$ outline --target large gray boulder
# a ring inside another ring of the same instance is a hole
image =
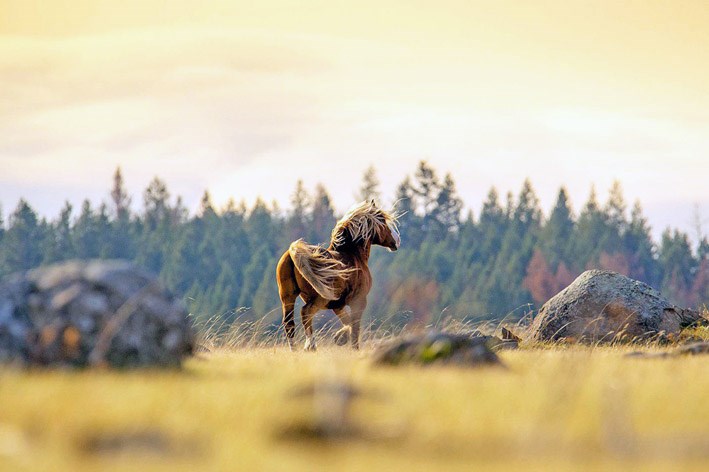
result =
[[[656,290],[646,284],[614,272],[597,270],[589,270],[582,274],[566,288],[545,303],[531,325],[531,336],[533,340],[548,341],[564,340],[586,342],[632,341],[666,335],[677,335],[682,328],[703,320],[698,312],[678,307],[672,304]]]
[[[0,362],[25,365],[103,366],[126,367],[149,366],[180,366],[183,358],[192,353],[194,337],[192,327],[182,302],[167,292],[152,276],[124,261],[72,261],[12,275],[0,283]]]

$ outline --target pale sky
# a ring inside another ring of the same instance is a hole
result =
[[[577,213],[594,183],[603,201],[613,180],[621,180],[629,204],[639,198],[656,232],[668,225],[689,230],[694,205],[709,218],[709,1],[415,1],[327,1],[65,0],[0,0],[0,201],[5,217],[24,196],[43,214],[54,218],[66,198],[77,205],[84,196],[97,203],[106,199],[115,167],[120,166],[136,203],[152,176],[158,175],[194,209],[206,188],[219,206],[232,197],[252,204],[257,196],[286,205],[299,177],[311,188],[324,182],[340,212],[351,205],[365,167],[374,163],[389,201],[397,184],[425,158],[441,173],[452,172],[466,206],[477,213],[490,186],[516,193],[529,176],[547,212],[562,184],[568,187]]]

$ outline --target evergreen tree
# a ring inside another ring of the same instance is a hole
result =
[[[361,186],[354,198],[358,201],[368,201],[372,199],[381,204],[381,195],[379,189],[380,183],[374,166],[370,165],[364,172]]]
[[[567,191],[563,186],[559,191],[556,202],[545,225],[540,234],[540,244],[545,260],[549,262],[552,270],[556,270],[560,262],[564,262],[567,266],[571,264],[571,258],[575,225]]]
[[[438,211],[437,202],[441,187],[435,170],[425,161],[420,161],[415,173],[415,183],[413,190],[416,197],[417,209],[420,215],[420,229],[423,233],[424,238],[430,233],[436,229],[438,225]]]
[[[246,230],[249,235],[251,248],[257,248],[263,246],[270,253],[274,253],[281,248],[277,248],[276,232],[274,226],[274,221],[270,212],[264,201],[258,198],[247,219],[246,224]]]
[[[604,249],[608,231],[607,216],[599,207],[594,186],[592,187],[588,200],[581,212],[577,224],[577,232],[575,240],[574,259],[576,262],[574,269],[580,272],[597,264],[601,253]]]
[[[244,283],[241,289],[241,293],[238,302],[238,306],[243,307],[252,307],[255,294],[264,277],[264,273],[269,269],[268,265],[271,260],[270,254],[266,247],[262,247],[253,253],[251,258],[244,270]],[[276,274],[272,271],[268,271],[272,274]]]
[[[308,239],[314,243],[328,243],[330,238],[330,233],[336,222],[336,220],[329,195],[322,184],[318,184],[316,187],[311,214],[310,237]]]
[[[135,258],[136,252],[135,246],[134,227],[130,208],[131,202],[131,198],[126,191],[120,167],[114,172],[113,185],[110,194],[111,210],[113,217],[110,223],[110,233],[108,237],[109,245],[108,251],[111,258],[129,260]]]
[[[631,218],[626,230],[623,235],[622,248],[623,253],[629,255],[631,263],[630,266],[629,276],[645,282],[655,287],[659,287],[661,283],[656,256],[656,248],[651,236],[651,230],[646,219],[643,214],[642,208],[640,202],[636,201],[631,212]]]
[[[489,191],[481,211],[479,225],[479,231],[482,241],[481,254],[481,260],[485,262],[495,258],[500,251],[503,235],[507,229],[507,217],[499,202],[498,192],[494,186]]]
[[[628,222],[626,216],[627,207],[624,199],[620,182],[614,181],[609,193],[609,197],[604,210],[606,216],[607,232],[604,243],[605,245],[604,250],[609,253],[621,253],[622,249],[622,239],[628,228]]]
[[[438,237],[444,237],[451,233],[457,233],[460,226],[460,216],[462,208],[462,201],[457,195],[454,181],[451,174],[446,174],[445,178],[436,198],[436,202],[434,214],[437,227],[436,233]]]
[[[514,212],[514,219],[517,223],[515,228],[518,232],[525,233],[536,231],[540,228],[542,217],[542,213],[539,205],[539,201],[529,179],[525,179],[523,186],[518,197]]]
[[[71,219],[73,208],[70,202],[67,201],[61,210],[58,220],[50,225],[50,231],[45,240],[46,245],[43,250],[44,254],[43,259],[43,263],[50,263],[70,259],[76,257],[76,252],[74,246],[74,240]]]
[[[38,266],[42,261],[43,257],[42,253],[43,227],[36,213],[24,199],[20,199],[16,208],[9,218],[9,226],[3,237],[2,244],[2,251],[0,251],[0,265],[6,273],[29,269]]]
[[[89,200],[84,200],[82,204],[81,211],[73,231],[73,245],[76,249],[76,254],[79,259],[90,259],[100,257],[101,247],[100,235],[98,220],[98,216],[94,213]]]
[[[410,180],[409,175],[398,185],[395,195],[395,206],[396,210],[399,215],[399,229],[402,235],[402,238],[406,238],[408,247],[413,249],[418,247],[423,238],[420,228],[420,221],[415,212],[417,202],[416,195]]]
[[[690,299],[690,289],[693,283],[693,274],[698,265],[695,259],[693,258],[688,236],[676,230],[672,231],[669,228],[663,232],[659,254],[659,260],[663,268],[662,289],[671,299],[681,305],[689,305]]]
[[[110,195],[112,206],[112,210],[116,221],[128,221],[130,214],[130,209],[131,199],[125,188],[122,173],[120,167],[118,167],[115,172],[113,178],[113,186]]]
[[[287,217],[287,229],[289,236],[289,241],[293,241],[299,239],[308,237],[310,223],[310,219],[308,213],[308,209],[310,205],[310,198],[302,180],[298,180],[294,192],[291,197],[291,209],[290,213]]]
[[[143,194],[144,206],[143,218],[140,224],[140,235],[136,257],[138,264],[155,273],[160,273],[166,258],[165,254],[169,253],[172,249],[171,245],[174,234],[171,226],[172,214],[169,203],[170,194],[165,183],[156,176],[149,184]]]

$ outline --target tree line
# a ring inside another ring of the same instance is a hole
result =
[[[558,292],[584,270],[594,268],[613,270],[653,285],[679,305],[698,307],[709,302],[709,241],[702,234],[693,246],[687,234],[676,229],[665,229],[659,242],[653,240],[639,201],[629,210],[617,181],[602,204],[594,189],[576,216],[564,187],[560,189],[554,206],[545,216],[529,179],[516,195],[510,192],[503,196],[491,187],[477,217],[471,210],[466,215],[451,174],[442,177],[424,160],[396,188],[396,198],[403,247],[393,256],[376,247],[370,264],[375,280],[367,315],[373,324],[428,323],[446,316],[466,320],[520,317]],[[319,185],[310,192],[299,180],[286,210],[258,199],[252,207],[231,200],[222,208],[216,209],[206,191],[196,214],[191,216],[179,196],[172,197],[165,182],[155,177],[143,192],[141,211],[135,211],[118,168],[107,201],[96,206],[86,199],[77,211],[68,201],[53,221],[40,216],[23,198],[5,221],[0,210],[0,275],[69,259],[112,258],[128,259],[158,275],[169,289],[183,295],[192,313],[201,318],[219,315],[249,319],[268,318],[276,325],[280,315],[275,275],[276,262],[291,241],[301,238],[313,243],[326,243],[337,216],[325,186]],[[376,171],[372,166],[364,174],[356,199],[381,198]]]

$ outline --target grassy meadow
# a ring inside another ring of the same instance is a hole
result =
[[[359,352],[325,344],[316,352],[291,352],[280,344],[214,349],[189,360],[182,371],[0,371],[0,470],[244,470],[472,470],[477,466],[498,471],[521,467],[527,470],[706,470],[709,465],[709,363],[706,356],[643,359],[623,357],[629,348],[537,346],[499,353],[506,366],[471,369],[448,367],[378,367],[371,364],[372,341]],[[334,417],[344,427],[334,432],[319,427]]]

